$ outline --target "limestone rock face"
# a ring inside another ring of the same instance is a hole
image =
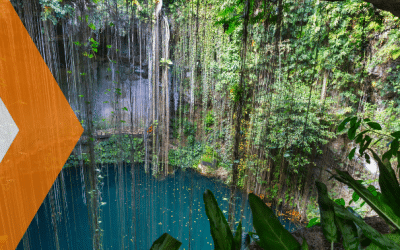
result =
[[[314,226],[310,228],[302,228],[295,231],[291,233],[301,245],[303,240],[302,237],[307,241],[310,250],[327,250],[331,249],[330,244],[325,238],[323,234],[321,226]],[[366,223],[378,231],[379,233],[384,234],[390,233],[390,228],[382,218],[376,216],[372,217],[365,217],[364,220]],[[334,243],[334,250],[344,250],[342,243]],[[254,250],[260,250],[262,249],[253,242],[252,242],[249,249]]]
[[[217,161],[215,160],[211,163],[202,161],[198,166],[198,168],[201,174],[215,177],[225,182],[227,181],[229,174],[229,172],[225,169],[222,167],[217,168]]]

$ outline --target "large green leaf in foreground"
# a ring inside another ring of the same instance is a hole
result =
[[[378,163],[379,171],[380,175],[379,176],[379,183],[381,190],[383,199],[389,207],[390,206],[396,216],[400,219],[400,186],[395,173],[390,164],[384,164],[379,157],[374,151],[369,149],[372,153],[374,158]],[[394,225],[399,229],[400,229],[400,225]],[[393,144],[394,140],[392,143]]]
[[[177,240],[167,233],[165,233],[153,243],[150,250],[178,250],[182,244],[181,242]]]
[[[214,242],[215,250],[231,250],[234,243],[233,236],[225,217],[220,209],[216,200],[213,194],[210,190],[206,190],[206,191],[203,195],[204,202],[205,204],[206,214],[209,220],[210,224],[210,228],[212,237]]]
[[[242,222],[240,221],[237,227],[237,228],[234,238],[233,243],[234,241],[234,247],[236,250],[240,250],[241,249],[242,239]]]
[[[346,250],[358,250],[360,245],[357,228],[354,222],[350,220],[346,220],[339,217],[340,216],[335,216],[335,223],[340,232],[343,237],[343,245]]]
[[[364,235],[369,239],[376,245],[381,249],[390,250],[400,250],[400,245],[389,239],[364,222],[364,220],[356,216],[352,213],[342,206],[332,201],[331,201],[334,206],[335,210],[335,215],[338,216],[343,219],[347,220],[351,220],[355,222],[361,229]]]
[[[380,199],[376,196],[375,196],[366,188],[356,180],[351,177],[347,171],[342,171],[335,169],[338,174],[332,176],[340,182],[342,182],[352,188],[378,215],[387,221],[391,222],[397,229],[400,229],[400,217],[397,216],[390,205],[387,204]],[[400,200],[400,195],[399,198]]]
[[[315,184],[317,188],[318,192],[318,202],[320,210],[320,214],[321,224],[325,238],[330,242],[339,242],[340,237],[340,233],[336,226],[335,221],[335,212],[334,207],[329,197],[326,185],[322,182],[316,181]]]
[[[384,233],[383,237],[392,241],[400,245],[400,234],[399,232],[395,232],[397,233],[385,234]],[[372,243],[365,249],[370,250],[381,250],[381,248],[380,247],[373,243]]]
[[[259,237],[259,241],[257,243],[259,246],[265,249],[292,250],[297,250],[302,249],[300,245],[290,232],[285,229],[273,212],[259,197],[253,194],[249,194],[249,201],[252,212],[253,220],[253,225]]]

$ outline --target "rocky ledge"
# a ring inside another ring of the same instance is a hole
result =
[[[202,161],[198,166],[198,171],[203,175],[214,177],[215,177],[225,182],[227,181],[229,174],[229,173],[227,170],[222,167],[217,168],[217,163],[214,159],[214,162],[211,163]]]

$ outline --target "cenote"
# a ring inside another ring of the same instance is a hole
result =
[[[152,175],[150,170],[146,174],[143,164],[133,166],[129,164],[119,167],[110,164],[100,167],[104,185],[101,189],[101,210],[100,214],[103,233],[103,249],[150,249],[153,242],[165,232],[182,242],[181,249],[213,249],[213,242],[210,232],[210,228],[204,208],[203,193],[207,188],[213,192],[221,209],[227,218],[228,204],[230,192],[229,187],[217,179],[204,176],[192,169],[177,169],[174,173],[160,179]],[[85,250],[93,249],[86,200],[84,196],[81,175],[81,168],[68,167],[63,169],[30,225],[23,240],[19,244],[16,250],[31,249],[80,249]],[[237,208],[236,218],[240,217],[242,201],[244,201],[242,222],[243,232],[254,232],[252,225],[252,216],[248,203],[246,194],[239,192],[235,196]],[[284,217],[279,215],[280,222],[291,232],[295,230],[297,226]],[[51,195],[54,200],[55,217],[51,216]],[[56,220],[57,227],[54,226],[53,220]]]
[[[299,249],[304,240],[289,233],[309,225],[318,225],[321,213],[318,202],[321,193],[341,205],[350,205],[362,215],[377,215],[346,182],[332,175],[338,170],[347,171],[352,178],[363,179],[371,192],[377,195],[379,162],[373,151],[394,167],[399,166],[400,114],[400,13],[369,2],[388,2],[387,6],[398,4],[398,0],[351,0],[341,1],[303,0],[0,0],[0,154],[5,160],[0,159],[0,250],[59,250],[148,249],[165,234],[182,243],[180,250],[213,250],[220,238],[229,237],[229,250],[237,248],[236,228],[241,219],[243,239],[252,234],[250,247],[270,248],[262,242],[264,234],[273,235],[281,244],[277,249]],[[212,238],[212,220],[220,220],[226,234]],[[14,139],[4,130],[14,118]],[[400,178],[400,166],[389,181],[396,187],[394,180]],[[253,220],[253,214],[264,221],[260,228]],[[7,135],[8,141],[4,148],[2,138]],[[6,125],[2,114],[8,114]],[[209,217],[211,208],[215,214]]]

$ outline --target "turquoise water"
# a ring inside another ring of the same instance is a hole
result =
[[[228,202],[230,192],[228,186],[216,179],[203,176],[191,169],[184,170],[178,169],[175,173],[162,180],[158,180],[150,174],[146,174],[143,166],[135,166],[133,176],[130,165],[118,168],[110,165],[102,167],[101,175],[103,176],[102,199],[103,204],[100,218],[103,231],[103,249],[150,249],[151,243],[166,232],[182,242],[181,249],[191,249],[195,250],[208,249],[214,249],[208,221],[205,212],[203,200],[203,193],[209,188],[214,194],[221,209],[227,218]],[[58,216],[52,222],[50,200],[50,192],[28,228],[25,242],[21,241],[17,248],[19,250],[26,249],[56,249],[56,233],[58,237],[59,249],[93,249],[88,218],[88,211],[82,191],[81,168],[67,168],[62,171],[54,185],[54,194],[55,200],[53,208]],[[251,211],[245,198],[243,209],[243,232],[253,231]],[[240,214],[241,204],[246,195],[237,192],[236,197],[236,219]],[[290,231],[294,231],[297,227],[291,223],[290,229],[287,220],[280,219],[283,225]]]

